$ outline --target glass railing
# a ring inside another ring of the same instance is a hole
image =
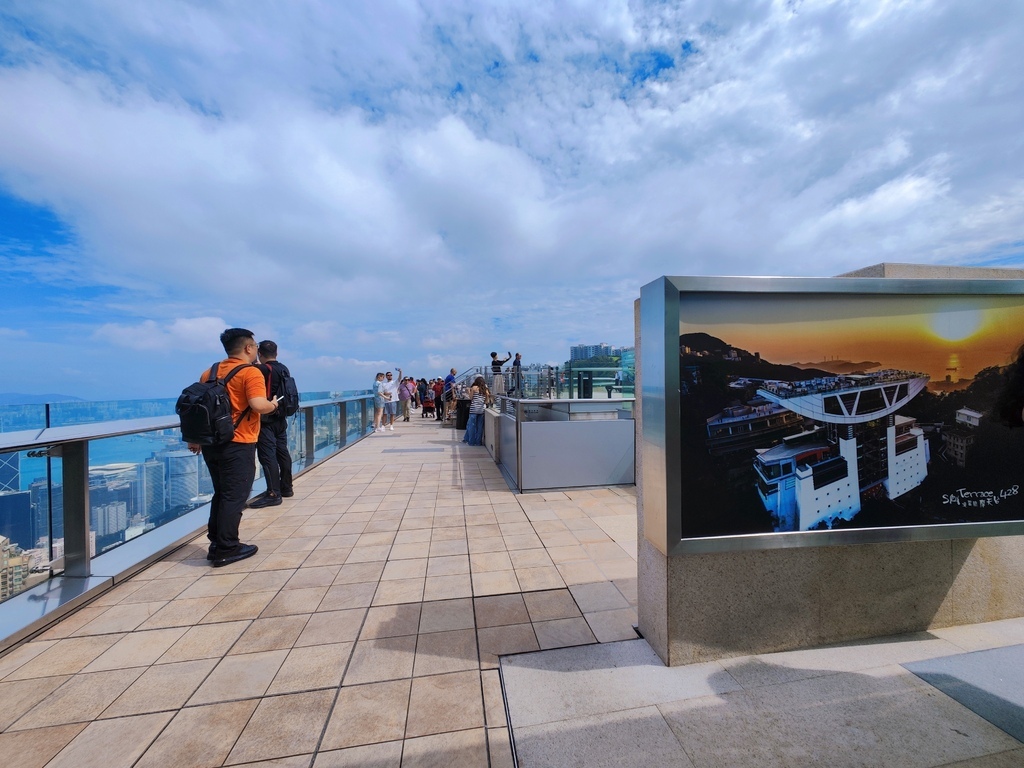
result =
[[[631,398],[635,396],[634,373],[631,369],[600,367],[551,367],[518,369],[507,367],[503,370],[504,392],[516,398],[537,399],[584,399],[599,398],[616,399]],[[490,386],[492,378],[488,371],[487,380]]]
[[[0,435],[0,603],[64,571],[66,549],[79,549],[92,559],[177,520],[208,503],[214,490],[202,456],[193,455],[182,441],[173,410],[175,400],[110,403],[63,403],[44,406],[8,406],[0,408],[5,432]],[[328,398],[301,398],[300,410],[288,421],[288,441],[296,475],[367,435],[372,425],[372,395],[365,391],[342,397],[327,392]],[[65,540],[66,507],[89,510],[87,538],[72,545]],[[68,446],[85,451],[84,484],[67,483],[61,455],[70,456]],[[253,493],[266,488],[259,466]],[[164,403],[164,414],[152,414]],[[116,417],[96,420],[99,415]]]

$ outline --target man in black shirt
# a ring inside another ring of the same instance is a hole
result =
[[[292,460],[288,449],[287,428],[287,418],[282,410],[262,418],[259,439],[257,445],[257,455],[265,476],[267,490],[248,505],[253,508],[275,506],[282,503],[282,497],[294,496],[292,485]],[[257,367],[263,373],[266,383],[268,400],[284,395],[283,378],[291,375],[287,367],[277,360],[278,347],[274,341],[264,340],[259,343],[258,351],[259,363]]]

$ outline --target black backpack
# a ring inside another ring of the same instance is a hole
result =
[[[272,362],[263,363],[271,372],[271,392],[282,397],[276,414],[287,418],[295,414],[299,409],[299,395],[295,379],[288,374],[280,371],[277,372],[277,382],[273,383],[274,370]]]
[[[217,378],[219,363],[215,363],[211,368],[206,381],[194,383],[185,388],[177,401],[175,411],[179,415],[182,438],[186,442],[206,446],[225,444],[233,440],[235,429],[249,411],[248,407],[242,412],[237,421],[232,421],[230,400],[227,389],[227,385],[237,372],[250,364],[241,364],[233,369],[222,379]]]

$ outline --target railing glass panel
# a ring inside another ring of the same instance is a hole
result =
[[[7,406],[0,408],[9,448],[31,446],[26,450],[0,451],[0,603],[64,570],[65,538],[64,531],[65,495],[75,491],[64,488],[61,448],[85,444],[88,452],[87,489],[77,491],[80,501],[83,492],[88,494],[89,518],[87,550],[91,559],[178,519],[210,501],[214,489],[203,458],[192,454],[181,440],[173,410],[174,400],[74,403],[63,409],[49,408],[52,428],[68,423],[86,424],[71,437],[54,438],[55,429],[46,430],[46,406]],[[365,436],[365,415],[372,406],[372,396],[363,391],[343,399],[309,401],[289,420],[288,435],[294,475]],[[148,423],[128,424],[120,419],[150,417],[163,403],[173,411]],[[121,424],[92,423],[90,419],[112,416]],[[259,466],[254,493],[265,488]],[[307,441],[307,426],[311,422],[313,441]]]

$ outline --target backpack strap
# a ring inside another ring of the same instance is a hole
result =
[[[244,368],[251,366],[251,363],[244,363],[237,366],[229,372],[222,382],[226,387],[228,383],[235,375],[239,371]],[[247,405],[238,418],[234,423],[236,430],[242,421],[250,411],[251,407]]]
[[[217,380],[217,375],[219,366],[219,362],[215,362],[210,368],[206,379],[206,383],[211,383]]]

